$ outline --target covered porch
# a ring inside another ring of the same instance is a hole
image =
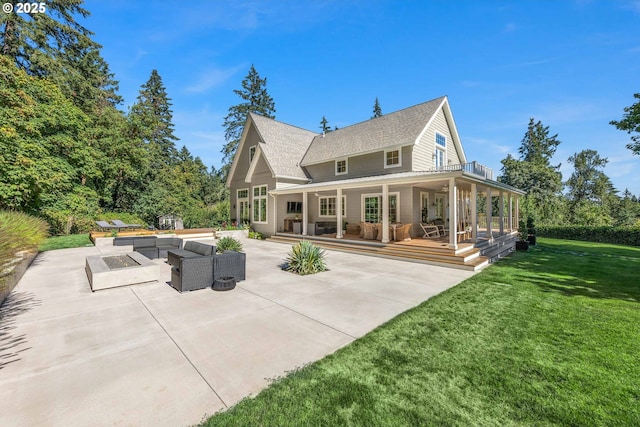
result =
[[[319,237],[337,240],[345,239],[357,243],[404,244],[428,247],[444,247],[454,250],[486,241],[490,242],[498,237],[515,234],[519,220],[519,197],[525,193],[493,180],[489,169],[481,168],[475,162],[444,170],[421,172],[410,172],[314,183],[276,189],[269,192],[274,201],[275,215],[272,235],[282,235],[291,234],[303,237]],[[378,232],[375,237],[361,233],[368,224],[376,224]],[[425,234],[425,227],[435,220],[439,220],[438,232]],[[402,238],[398,239],[397,230],[401,223],[409,235],[401,234]],[[299,209],[293,213],[289,208],[293,206]],[[405,241],[406,237],[413,239]]]

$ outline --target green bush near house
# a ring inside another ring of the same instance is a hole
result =
[[[285,263],[285,270],[291,272],[301,275],[306,275],[326,271],[325,252],[321,248],[306,240],[302,240],[293,246]]]
[[[216,245],[216,249],[218,253],[222,253],[226,250],[241,252],[243,248],[241,242],[233,237],[227,236],[219,239]]]

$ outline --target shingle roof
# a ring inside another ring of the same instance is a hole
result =
[[[252,113],[250,113],[253,121],[262,139],[260,146],[275,176],[280,177],[292,177],[305,179],[308,178],[300,166],[300,162],[313,139],[318,134],[313,132]]]
[[[446,97],[441,97],[430,101],[376,118],[321,135],[317,135],[314,139],[301,162],[303,166],[368,152],[381,150],[389,147],[407,144],[413,144]]]

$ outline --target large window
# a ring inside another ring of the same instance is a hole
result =
[[[445,152],[444,150],[439,148],[440,147],[436,147],[435,154],[435,166],[436,168],[440,168],[444,166],[445,164]]]
[[[398,167],[401,166],[402,162],[401,156],[401,152],[398,148],[394,150],[385,150],[384,154],[385,160],[384,168]]]
[[[322,196],[324,197],[319,197],[319,216],[324,217],[336,217],[336,197],[326,197]],[[341,210],[343,218],[346,216],[346,197],[344,194],[342,197],[342,206]]]
[[[382,195],[378,194],[368,194],[362,196],[362,217],[364,222],[375,223],[382,222]],[[398,193],[389,194],[389,222],[391,223],[398,222],[399,214],[399,202],[398,204],[399,197]]]
[[[253,222],[260,223],[267,223],[267,185],[253,187]]]
[[[237,192],[237,215],[238,221],[243,222],[241,223],[248,222],[250,218],[249,205],[249,189],[238,189]]]
[[[348,173],[347,162],[346,158],[341,160],[336,160],[335,163],[335,175],[343,175]]]

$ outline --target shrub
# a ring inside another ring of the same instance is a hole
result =
[[[229,236],[220,239],[217,243],[217,252],[220,253],[224,252],[225,250],[229,250],[238,252],[242,252],[242,246],[241,242],[234,238]]]
[[[636,226],[632,227],[584,226],[537,226],[536,230],[538,237],[545,237],[572,240],[590,241],[591,242],[617,244],[633,246],[640,246],[640,227]]]
[[[48,235],[49,225],[43,220],[23,213],[10,211],[0,211],[0,273],[13,262],[16,253],[23,250],[30,251],[35,251],[40,244],[45,240]]]
[[[264,236],[261,233],[254,230],[250,229],[248,233],[248,238],[259,240],[264,240]]]
[[[325,261],[325,251],[308,241],[304,240],[293,246],[286,261],[285,270],[301,275],[313,274],[319,272],[326,271],[327,269]]]

